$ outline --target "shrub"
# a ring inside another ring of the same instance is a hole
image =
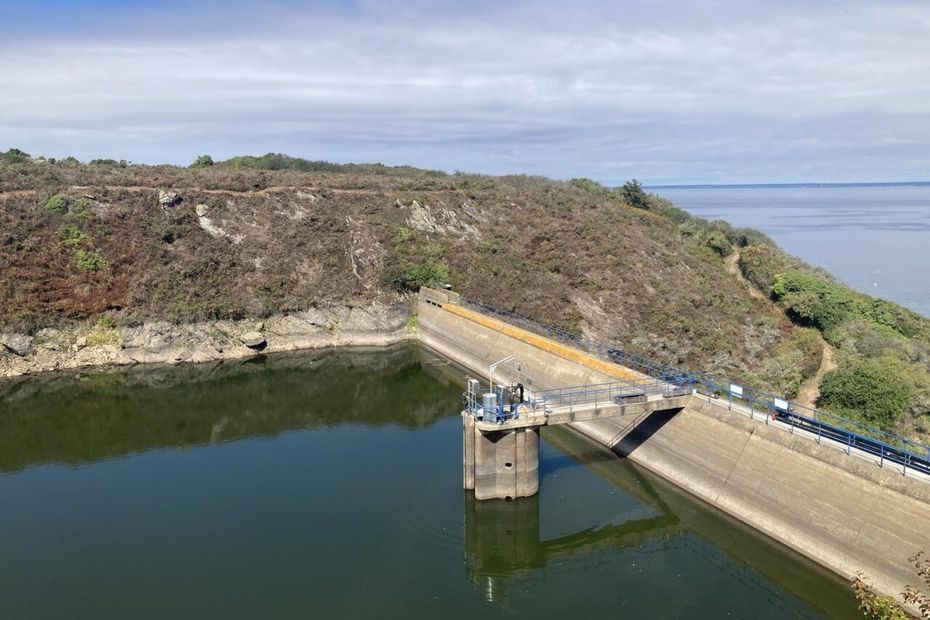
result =
[[[589,178],[574,178],[569,181],[569,185],[587,192],[602,192],[607,191],[605,187],[599,183]]]
[[[620,194],[623,200],[629,205],[636,208],[645,209],[649,210],[650,204],[649,199],[640,182],[636,179],[632,179],[624,184],[620,189]]]
[[[404,226],[400,226],[396,231],[393,240],[395,247],[401,246],[411,239],[412,235],[412,231],[408,227]]]
[[[214,165],[214,161],[210,155],[202,155],[197,157],[190,167],[193,168],[201,168],[210,167]]]
[[[773,296],[795,322],[816,327],[825,333],[836,327],[853,313],[856,308],[855,294],[843,285],[829,281],[818,275],[797,270],[790,270],[776,276],[771,290]]]
[[[730,254],[732,250],[731,244],[723,232],[716,230],[709,230],[705,236],[704,240],[704,244],[712,250],[721,256],[724,257]]]
[[[11,148],[0,156],[0,161],[11,164],[20,163],[25,163],[31,161],[31,156],[26,152],[16,148]]]
[[[63,240],[66,245],[73,248],[82,245],[89,240],[88,236],[80,229],[76,226],[72,225],[68,225],[60,228],[60,233]]]
[[[96,272],[107,268],[109,264],[102,254],[97,248],[89,251],[82,248],[77,248],[74,253],[77,264],[79,268],[85,271]]]
[[[49,198],[45,203],[44,208],[51,213],[60,215],[67,212],[67,203],[64,197],[58,194],[56,194]]]
[[[845,364],[839,368],[826,374],[821,383],[818,405],[861,419],[869,423],[885,428],[892,428],[895,422],[911,408],[915,395],[915,387],[907,377],[908,371],[899,360],[884,357],[880,358],[860,360]]]
[[[450,275],[447,267],[432,258],[428,258],[422,261],[415,262],[407,260],[387,267],[384,276],[386,283],[399,290],[417,291],[422,286],[428,286],[449,283]]]

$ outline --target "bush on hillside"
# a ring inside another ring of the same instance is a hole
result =
[[[417,291],[422,286],[434,286],[449,283],[450,275],[447,267],[433,258],[427,258],[418,262],[407,260],[386,267],[384,275],[385,282],[397,290]]]
[[[203,168],[210,167],[214,165],[214,161],[210,155],[202,155],[197,157],[190,167],[193,168]]]
[[[855,295],[849,288],[814,274],[797,270],[790,270],[775,276],[771,291],[774,299],[783,307],[790,318],[799,324],[816,327],[826,334],[852,315],[856,309]]]
[[[633,207],[648,210],[650,206],[650,202],[647,194],[644,190],[641,183],[636,179],[632,179],[624,184],[620,189],[620,194],[623,200],[629,205]]]
[[[893,428],[898,419],[910,410],[915,396],[915,385],[907,378],[908,370],[900,361],[884,357],[854,361],[826,374],[821,384],[818,405],[887,429]]]
[[[26,152],[16,148],[10,148],[4,153],[0,154],[0,162],[11,164],[31,162],[31,156]]]
[[[65,199],[63,196],[56,194],[49,198],[44,205],[45,210],[51,213],[59,215],[63,214],[67,212],[67,204]]]

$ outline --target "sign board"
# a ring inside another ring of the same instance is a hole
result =
[[[742,396],[743,394],[743,388],[740,386],[734,384],[730,384],[730,388],[729,389],[731,394],[738,396]]]
[[[774,408],[784,411],[789,411],[789,405],[787,401],[776,398],[774,400]]]

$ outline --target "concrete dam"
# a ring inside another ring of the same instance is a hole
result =
[[[493,403],[485,402],[480,385],[471,386],[463,417],[463,484],[479,500],[530,497],[539,491],[538,460],[539,428],[560,424],[602,445],[847,579],[860,570],[868,575],[881,593],[896,596],[917,579],[907,559],[922,550],[930,551],[930,478],[918,467],[898,463],[795,425],[790,414],[782,417],[696,391],[682,379],[650,376],[517,326],[461,302],[455,293],[422,288],[418,297],[418,341],[488,382],[519,386],[519,392],[499,390]]]

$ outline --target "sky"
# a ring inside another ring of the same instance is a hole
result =
[[[511,1],[265,0],[261,2],[90,0],[0,0],[0,150],[12,147],[51,157],[111,158],[143,163],[188,163],[203,153],[220,160],[235,155],[275,152],[339,162],[377,162],[492,174],[536,174],[559,178],[588,177],[613,186],[635,177],[647,184],[823,182],[930,180],[930,1],[793,0]]]

